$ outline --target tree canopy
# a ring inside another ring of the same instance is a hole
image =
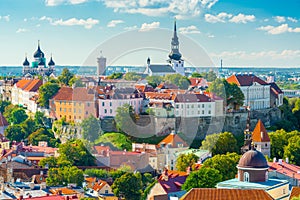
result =
[[[38,102],[41,107],[44,107],[49,108],[49,99],[50,99],[57,93],[60,88],[60,86],[56,83],[46,82],[48,83],[43,84],[39,89],[39,95]]]
[[[25,121],[28,117],[28,116],[23,108],[14,108],[11,112],[9,116],[8,117],[8,121],[11,123],[15,124],[19,124]]]
[[[127,149],[125,150],[131,150],[132,148],[131,140],[125,135],[121,133],[105,133],[99,137],[100,138],[96,140],[97,145],[98,144],[103,143],[101,144],[111,145],[117,148],[121,150]]]
[[[199,157],[192,153],[188,154],[180,154],[176,161],[176,169],[180,171],[186,171],[187,169],[187,167],[192,167],[192,165],[194,165],[199,159]]]
[[[193,188],[213,188],[215,187],[217,183],[222,181],[222,176],[219,172],[219,171],[213,168],[206,167],[202,167],[198,170],[190,173],[182,187],[183,190],[188,191]]]
[[[128,104],[124,104],[124,105],[117,108],[116,113],[115,119],[117,128],[120,131],[128,134],[134,132],[135,132],[136,126],[134,126],[136,121],[136,118],[135,113],[132,106]]]
[[[123,76],[123,74],[118,72],[116,74],[114,71],[114,73],[108,76],[107,78],[110,79],[121,79]]]
[[[123,77],[125,80],[130,81],[137,81],[143,77],[141,75],[136,73],[137,72],[127,72]]]
[[[222,181],[227,180],[234,178],[237,172],[237,170],[236,165],[238,164],[240,157],[238,154],[234,153],[228,153],[225,155],[216,155],[209,159],[204,162],[202,168],[205,167],[209,168],[213,168],[219,171],[219,174],[222,175]]]
[[[141,175],[138,173],[135,174],[131,173],[127,173],[116,179],[111,187],[115,195],[118,196],[122,195],[124,196],[126,200],[140,200],[142,196],[142,182]]]
[[[24,130],[21,125],[17,124],[12,125],[8,126],[4,133],[5,137],[6,137],[10,140],[13,141],[17,141],[19,142],[26,138],[26,134]]]
[[[48,172],[48,177],[46,178],[46,182],[48,186],[55,186],[62,185],[66,185],[70,183],[75,184],[78,186],[82,186],[82,184],[84,180],[83,171],[74,166],[70,167],[56,168],[50,168]]]
[[[209,150],[213,155],[220,154],[225,154],[228,152],[238,152],[238,146],[237,141],[233,134],[229,132],[223,132],[223,133],[207,135],[205,139],[202,142],[201,150],[202,149]]]
[[[169,74],[165,76],[164,80],[169,83],[175,84],[176,85],[181,89],[188,89],[188,88],[190,84],[190,83],[189,79],[185,76],[183,76],[179,74]]]
[[[58,76],[58,80],[60,84],[68,86],[71,86],[71,82],[70,81],[74,76],[75,75],[71,72],[70,72],[68,68],[64,68],[60,76]]]
[[[6,107],[10,105],[12,103],[9,101],[0,101],[0,112],[3,113],[4,113]]]
[[[162,81],[163,83],[163,77],[159,76],[147,76],[146,79],[149,85],[150,85],[154,88],[156,88]]]
[[[97,139],[99,138],[101,130],[100,123],[98,119],[91,115],[88,118],[84,119],[81,123],[82,130],[84,139],[89,140],[87,141],[93,142]]]

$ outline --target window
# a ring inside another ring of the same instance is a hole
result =
[[[179,105],[177,103],[176,108],[179,109]]]
[[[200,108],[200,104],[198,104],[198,108]]]
[[[88,111],[87,110],[85,114],[88,115]]]
[[[66,108],[64,108],[64,112],[66,112]]]
[[[194,105],[191,105],[191,108],[194,108]]]
[[[244,182],[249,182],[249,173],[248,172],[244,172]]]
[[[211,114],[211,110],[210,111],[209,109],[208,114]]]
[[[61,108],[59,108],[59,111],[61,111]]]
[[[108,194],[108,190],[105,190],[105,194]]]
[[[90,105],[89,101],[87,104],[88,108]]]
[[[102,102],[102,106],[105,106],[105,102]]]
[[[71,112],[71,108],[69,108],[69,112]]]
[[[202,108],[204,108],[204,104],[202,104]]]
[[[62,102],[60,100],[59,104],[60,102],[60,106]]]
[[[112,106],[112,102],[110,102],[110,106]]]
[[[204,114],[204,110],[202,110],[202,114]]]
[[[104,109],[104,113],[107,113],[107,109]]]
[[[74,113],[76,113],[76,108],[74,108]]]
[[[110,109],[110,114],[112,114],[112,109]]]
[[[266,148],[268,146],[266,142],[265,145]]]

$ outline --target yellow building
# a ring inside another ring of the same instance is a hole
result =
[[[72,121],[76,122],[80,122],[91,115],[98,118],[97,105],[97,100],[96,102],[97,93],[94,89],[90,88],[82,87],[74,87],[76,88],[68,87],[62,87],[54,97],[50,101],[50,113],[51,117],[59,120],[64,117],[68,122]]]

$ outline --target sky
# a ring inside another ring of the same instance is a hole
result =
[[[209,58],[215,66],[219,66],[222,58],[224,67],[241,66],[300,66],[300,0],[294,0],[208,0],[71,0],[0,0],[0,66],[21,66],[26,54],[29,61],[33,61],[33,54],[37,48],[38,39],[40,40],[41,48],[48,61],[52,53],[56,65],[96,65],[96,57],[101,54],[106,57],[109,65],[144,65],[148,55],[153,62],[164,63],[167,58],[171,40],[174,18],[176,18],[181,53],[186,61],[195,65],[209,65],[200,62],[206,58],[196,60],[199,53]]]

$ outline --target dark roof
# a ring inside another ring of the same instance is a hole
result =
[[[203,94],[177,94],[176,99],[175,97],[175,102],[211,102],[211,98]]]
[[[185,200],[241,200],[239,199],[248,200],[273,200],[273,198],[265,191],[261,189],[235,189],[205,188],[193,188],[186,194],[180,199]]]
[[[168,73],[175,73],[175,70],[170,66],[172,65],[161,65],[155,64],[157,65],[150,65],[149,67],[152,72],[157,73],[163,72]]]
[[[44,53],[41,51],[39,41],[38,43],[38,48],[34,54],[34,58],[44,58]]]
[[[23,62],[23,66],[29,66],[30,64],[28,60],[27,61],[27,57],[25,57],[25,61]]]
[[[137,169],[138,172],[143,173],[148,173],[155,172],[155,168],[154,170],[153,168],[149,163],[147,166],[143,168]]]
[[[278,94],[283,94],[283,92],[278,86],[275,82],[271,83],[270,82],[271,93],[276,94],[274,95],[278,96]]]
[[[268,168],[268,166],[267,161],[264,155],[260,152],[255,149],[256,150],[250,150],[245,153],[241,158],[238,164],[238,167],[247,168]]]
[[[55,63],[52,58],[52,55],[48,64],[48,66],[54,66],[55,64]]]
[[[261,85],[269,85],[265,81],[252,74],[236,74],[238,75],[233,75],[228,78],[227,77],[227,82],[231,83],[235,83],[239,86],[249,86],[253,85],[254,82],[259,83]]]

